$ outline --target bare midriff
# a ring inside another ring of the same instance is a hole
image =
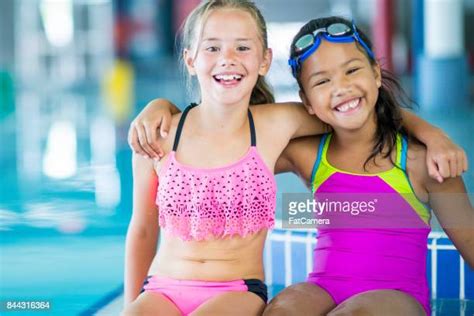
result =
[[[177,279],[190,280],[223,281],[228,281],[240,279],[257,279],[264,280],[263,259],[263,249],[267,232],[265,228],[256,233],[242,237],[236,235],[223,238],[215,238],[202,241],[184,241],[178,237],[162,232],[159,249],[153,261],[148,274]]]

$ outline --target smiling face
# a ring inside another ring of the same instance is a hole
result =
[[[200,41],[193,44],[191,48],[184,51],[184,58],[189,74],[197,76],[201,91],[202,101],[223,104],[249,104],[250,97],[259,75],[266,75],[271,62],[271,51],[263,47],[256,23],[251,14],[243,10],[235,9],[218,9],[211,11],[203,26],[202,33],[199,39],[199,34],[195,36]]]
[[[365,54],[358,48],[354,42],[346,43],[334,43],[323,40],[318,48],[308,59],[303,62],[300,79],[304,92],[300,92],[303,101],[311,114],[316,114],[320,119],[329,124],[335,129],[355,130],[375,123],[375,106],[378,96],[378,89],[381,85],[381,73],[378,65],[371,65]]]

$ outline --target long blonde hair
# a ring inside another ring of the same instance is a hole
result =
[[[242,10],[249,13],[255,21],[258,27],[261,42],[265,51],[268,49],[268,43],[266,23],[260,11],[256,6],[254,2],[245,0],[209,0],[203,2],[192,11],[187,18],[184,24],[180,44],[181,42],[180,52],[184,49],[191,49],[194,43],[198,43],[202,35],[203,26],[208,17],[213,10],[228,8]],[[266,81],[264,76],[259,76],[251,95],[250,102],[251,105],[259,104],[274,103],[275,101],[271,87]],[[182,54],[180,54],[181,63],[183,67],[183,71],[188,78],[188,89],[191,90],[191,79],[186,70]]]

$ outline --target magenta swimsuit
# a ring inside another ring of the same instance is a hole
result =
[[[430,231],[429,223],[430,217],[429,208],[416,197],[406,172],[407,140],[399,134],[397,137],[397,156],[395,168],[376,174],[355,174],[337,169],[328,162],[326,155],[332,134],[327,134],[322,137],[313,171],[312,188],[316,200],[327,203],[328,209],[316,218],[330,220],[330,225],[324,224],[318,227],[317,243],[314,252],[314,267],[307,280],[325,289],[337,304],[355,295],[366,291],[387,289],[401,291],[415,298],[423,307],[427,315],[431,314],[426,270],[427,238]]]

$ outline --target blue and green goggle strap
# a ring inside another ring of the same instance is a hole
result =
[[[305,36],[312,35],[315,43],[308,43],[312,46],[308,50],[301,54],[289,59],[287,63],[291,66],[293,76],[296,78],[297,72],[300,68],[303,61],[307,59],[310,55],[316,51],[319,46],[321,42],[321,36],[328,41],[336,43],[346,43],[356,41],[362,46],[367,53],[371,59],[375,60],[375,56],[372,51],[360,37],[357,31],[354,21],[352,24],[352,28],[347,31],[351,31],[348,35],[344,35],[334,36],[328,33],[326,27],[324,30],[318,29],[312,34],[303,35],[302,39]]]

